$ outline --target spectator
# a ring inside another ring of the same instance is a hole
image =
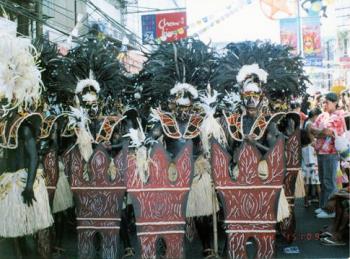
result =
[[[314,97],[314,104],[313,108],[322,108],[322,96],[320,92],[317,92]]]
[[[315,212],[318,218],[330,218],[335,217],[335,213],[328,213],[324,209],[329,198],[333,194],[337,191],[336,184],[336,177],[338,162],[338,157],[334,142],[335,134],[342,135],[345,130],[344,112],[340,110],[336,110],[336,106],[338,101],[338,96],[334,93],[329,93],[325,95],[324,107],[324,111],[316,120],[311,129],[312,134],[317,138],[315,148],[317,155],[319,174],[321,186],[320,208],[316,209]]]
[[[334,194],[328,202],[327,207],[329,211],[335,211],[335,218],[332,225],[328,226],[325,231],[321,233],[320,237],[321,243],[325,245],[332,246],[346,245],[345,239],[349,236],[349,203],[350,199],[349,192],[349,188],[345,188]]]
[[[318,201],[320,197],[320,182],[318,173],[317,162],[317,156],[314,147],[313,148],[314,137],[311,132],[310,129],[312,125],[315,121],[318,116],[322,113],[319,108],[315,108],[309,112],[308,117],[303,127],[308,136],[308,138],[311,143],[306,146],[302,148],[302,169],[304,174],[305,184],[305,195],[304,206],[309,208],[310,204],[310,199],[313,189],[315,190]]]
[[[347,112],[350,112],[350,107],[349,92],[343,91],[340,96],[339,104],[339,108],[340,108]]]
[[[292,112],[293,111],[299,114],[300,118],[300,126],[304,125],[304,123],[307,118],[306,114],[301,111],[301,104],[298,102],[292,102],[291,105]]]
[[[309,100],[310,96],[309,94],[306,94],[303,98],[301,105],[301,112],[305,113],[303,114],[307,114],[309,113],[311,104]]]

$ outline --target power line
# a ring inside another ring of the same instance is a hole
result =
[[[46,22],[46,21],[35,16],[29,11],[21,6],[17,4],[13,4],[3,0],[0,0],[0,3],[7,9],[15,13],[22,15],[35,21],[40,22],[53,29],[65,35],[69,36],[69,33],[65,32]]]
[[[65,14],[55,9],[50,7],[43,4],[44,6],[53,11],[67,18],[71,21],[72,21],[74,25],[73,28],[75,25],[75,17],[68,16]],[[81,24],[87,28],[88,30],[89,28],[89,26],[83,23],[88,17],[85,17],[84,20],[81,21]],[[57,18],[56,21],[54,22],[56,22],[64,27],[69,28],[67,29],[72,29],[71,27],[63,24],[57,21]],[[34,0],[37,4],[40,0]],[[61,8],[64,9],[68,11],[71,11],[63,7]],[[57,6],[60,6],[56,4],[54,4]],[[94,10],[93,13],[95,12]]]
[[[39,22],[60,33],[69,37],[70,33],[62,30],[52,24],[51,21],[47,21],[36,16],[31,12],[22,6],[17,4],[7,2],[6,0],[0,0],[1,4],[8,9],[13,12],[24,16],[34,21]],[[83,0],[79,0],[88,5],[92,8],[93,12],[97,12],[105,19],[117,28],[121,33],[125,33],[125,36],[131,35],[135,37],[130,39],[135,44],[142,48],[147,49],[146,47],[139,43],[136,39],[141,39],[140,37],[130,30],[112,18],[107,14],[91,2],[92,1]],[[55,20],[55,24],[56,23],[68,29],[72,29],[67,26]],[[48,6],[51,10],[55,10],[58,13],[64,14]],[[82,24],[88,28],[90,27],[84,24]],[[39,0],[35,0],[36,2]]]
[[[49,2],[47,0],[43,0],[43,2],[49,3],[68,12],[70,12],[74,14],[74,11],[71,10],[64,7],[60,5],[55,3],[54,0],[53,0]]]
[[[129,29],[111,17],[102,10],[89,0],[79,0],[87,4],[91,7],[95,9],[104,17],[110,22],[113,24],[123,32],[127,35],[126,36],[129,34],[134,36],[137,39],[141,40],[143,39]],[[142,48],[146,48],[141,43],[136,40],[135,43],[141,47]],[[132,37],[131,40],[133,40]]]
[[[158,12],[160,12],[177,11],[186,10],[186,8],[174,8],[162,9],[157,8],[153,9],[140,11],[134,11],[126,12],[126,14],[130,14],[143,13]]]

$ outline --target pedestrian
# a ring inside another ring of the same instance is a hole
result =
[[[341,108],[346,112],[350,112],[350,101],[349,97],[350,93],[348,89],[347,91],[343,91],[340,96],[339,104],[340,108]]]
[[[318,164],[321,187],[320,208],[316,209],[315,212],[318,218],[331,218],[335,216],[335,213],[328,213],[324,209],[330,196],[337,191],[336,182],[336,176],[339,160],[335,146],[334,139],[335,141],[335,134],[342,135],[345,130],[344,112],[341,110],[337,110],[337,106],[338,98],[336,94],[330,92],[325,95],[325,99],[323,104],[324,108],[324,112],[317,118],[311,129],[312,134],[317,138],[315,148],[317,155]]]
[[[300,124],[301,126],[304,125],[305,120],[307,119],[307,115],[303,112],[301,110],[301,104],[298,102],[293,102],[292,104],[291,102],[291,107],[292,111],[293,111],[299,114],[300,118]]]
[[[315,139],[311,132],[310,128],[317,118],[322,112],[319,108],[315,108],[308,113],[308,118],[305,122],[303,126],[304,129],[307,134],[310,141],[310,144],[302,148],[302,169],[304,174],[305,190],[304,206],[309,208],[310,204],[310,200],[313,190],[315,191],[318,201],[320,197],[320,183],[318,171],[317,161],[317,157],[316,152],[314,148],[314,141]]]

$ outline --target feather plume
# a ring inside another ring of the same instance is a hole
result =
[[[88,162],[93,152],[92,144],[94,141],[89,129],[89,125],[90,120],[87,113],[85,112],[83,108],[79,108],[69,107],[71,108],[71,112],[69,118],[68,126],[77,130],[77,143],[79,147],[80,152],[86,162]]]
[[[241,76],[237,77],[238,73],[244,65],[258,64],[259,68],[264,70],[268,75],[264,84],[262,80],[266,76],[261,76],[260,83],[264,92],[269,99],[280,98],[303,95],[306,90],[308,79],[303,68],[303,59],[299,56],[295,56],[291,54],[291,47],[284,45],[276,44],[266,41],[243,41],[245,42],[231,43],[226,46],[224,55],[218,58],[218,65],[211,82],[216,89],[223,89],[220,91],[237,92],[241,91],[239,85],[245,78],[244,74],[249,73],[241,71]]]
[[[189,92],[193,97],[194,99],[198,98],[198,92],[196,88],[190,84],[186,83],[176,83],[174,87],[170,90],[170,92],[173,96],[175,94],[179,94],[179,93],[183,95],[185,92]]]
[[[151,111],[150,115],[151,119],[150,117],[149,122],[157,122],[161,121],[158,110],[156,109],[151,108],[150,111]]]
[[[216,102],[217,104],[219,93],[215,90],[212,91],[210,84],[208,84],[206,92],[206,94],[200,94],[200,97],[201,105],[204,110],[206,114],[214,114],[216,110]],[[214,103],[215,105],[213,105]]]
[[[152,52],[148,54],[148,58],[136,79],[138,86],[142,89],[141,100],[142,109],[149,113],[149,107],[163,106],[162,108],[166,107],[170,97],[182,88],[181,90],[191,91],[191,95],[197,98],[198,94],[195,90],[205,89],[214,69],[214,52],[206,45],[202,42],[191,38],[186,39],[170,43],[164,43],[160,45]],[[187,85],[195,86],[193,88]],[[181,102],[186,103],[183,99]]]
[[[201,129],[200,134],[203,147],[205,153],[210,153],[210,140],[212,137],[217,140],[220,144],[225,145],[227,144],[227,141],[224,130],[214,116],[216,111],[216,105],[212,105],[217,103],[218,94],[215,89],[212,93],[210,85],[208,85],[206,95],[200,95],[201,104],[206,114],[204,119],[201,125]]]
[[[260,68],[258,64],[255,63],[251,65],[245,65],[240,69],[236,78],[238,83],[242,83],[244,81],[249,77],[253,75],[256,75],[259,79],[260,82],[266,83],[267,81],[268,73],[264,70]]]
[[[138,148],[142,146],[145,142],[146,136],[145,138],[145,134],[139,129],[136,129],[130,128],[128,133],[122,136],[125,137],[129,137],[131,142],[131,146],[130,144],[129,147]]]
[[[17,37],[4,31],[0,31],[0,35],[1,39],[0,44],[0,95],[5,97],[11,105],[3,106],[3,109],[14,108],[23,105],[25,109],[30,106],[37,103],[40,97],[43,86],[41,78],[41,73],[36,64],[36,50],[28,38]]]
[[[136,168],[137,174],[139,177],[142,183],[146,183],[148,179],[149,174],[148,173],[148,166],[149,162],[147,149],[145,145],[146,141],[146,137],[142,129],[142,125],[138,119],[139,128],[137,129],[130,128],[129,133],[124,135],[123,137],[129,137],[131,143],[128,147],[136,148],[135,152],[136,158]]]
[[[97,93],[101,92],[100,91],[100,86],[98,82],[96,80],[92,79],[88,78],[90,79],[86,79],[80,80],[78,81],[77,86],[75,92],[77,94],[82,92],[86,87],[90,86],[94,88]]]

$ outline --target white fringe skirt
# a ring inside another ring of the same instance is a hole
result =
[[[53,219],[51,214],[47,190],[46,191],[45,181],[41,170],[37,171],[36,179],[34,185],[34,194],[36,201],[34,199],[32,206],[29,206],[23,202],[22,193],[25,187],[27,179],[27,173],[25,169],[22,169],[14,173],[5,173],[0,176],[0,237],[18,237],[35,233],[39,230],[47,228],[53,224]]]
[[[59,176],[54,196],[53,203],[52,213],[56,213],[67,210],[68,208],[73,207],[73,196],[67,177],[64,172],[64,166],[62,162],[60,160],[59,165]]]
[[[211,171],[210,163],[205,158],[201,156],[195,162],[195,175],[193,179],[191,187],[188,198],[186,212],[186,217],[196,217],[203,216],[212,215],[215,207],[215,213],[219,210],[218,202],[216,194],[212,185],[212,180],[210,175]]]

